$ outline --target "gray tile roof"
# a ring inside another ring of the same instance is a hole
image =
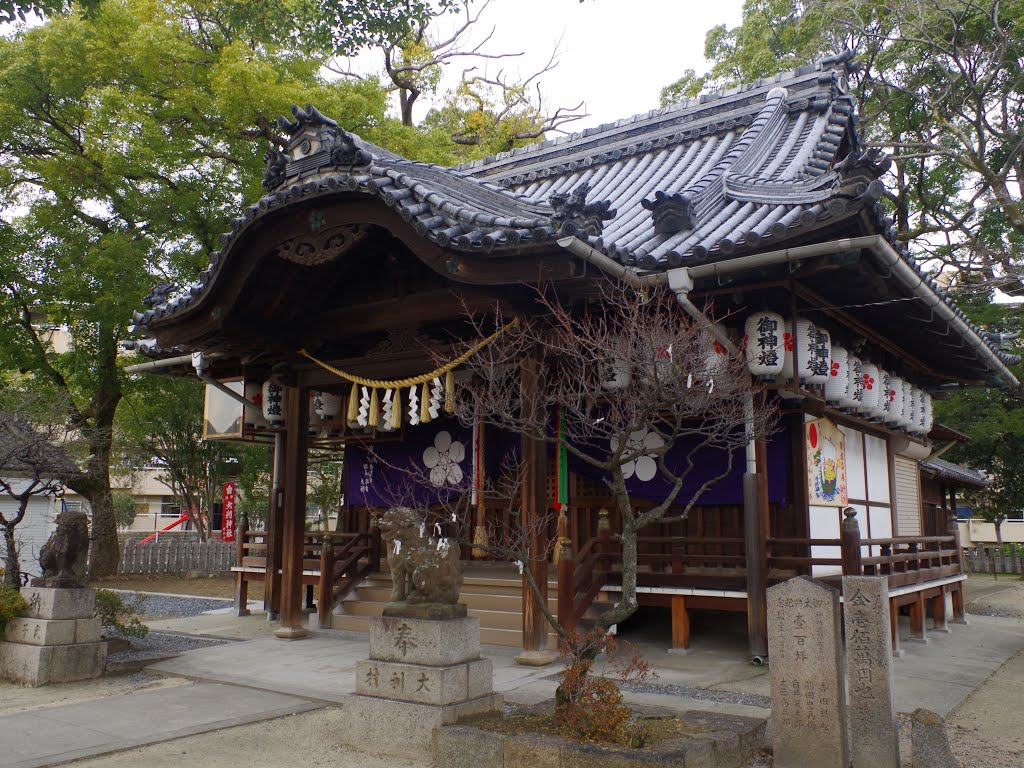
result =
[[[764,250],[863,213],[906,255],[879,202],[885,163],[857,146],[853,97],[846,93],[847,54],[742,86],[452,168],[410,161],[350,134],[311,107],[292,109],[293,120],[282,118],[278,125],[291,139],[285,151],[267,152],[266,195],[236,218],[196,283],[169,300],[157,295],[148,310],[134,315],[137,327],[150,329],[197,303],[221,269],[225,255],[254,222],[292,203],[349,191],[377,198],[400,215],[422,237],[452,251],[496,252],[542,247],[558,235],[573,235],[627,266],[650,272]],[[989,343],[1006,364],[1020,361]],[[941,295],[939,287],[919,271],[924,282]],[[166,353],[151,347],[147,354]]]
[[[988,487],[991,483],[981,472],[958,465],[940,458],[936,458],[921,462],[921,468],[924,473],[953,481],[959,484],[980,488]]]

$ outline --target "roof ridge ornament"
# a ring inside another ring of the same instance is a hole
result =
[[[291,108],[291,112],[295,120],[293,121],[284,116],[280,116],[277,122],[280,129],[288,133],[290,137],[296,134],[306,127],[319,127],[338,128],[337,122],[324,116],[311,104],[307,104],[305,110],[293,104]]]
[[[643,208],[652,212],[655,234],[674,234],[682,231],[695,229],[697,222],[692,196],[682,193],[668,194],[662,191],[657,190],[654,199],[644,199],[640,202]]]
[[[577,235],[581,232],[594,237],[599,236],[603,230],[603,222],[615,217],[617,210],[611,208],[611,202],[607,200],[588,203],[586,198],[592,187],[584,181],[569,192],[556,192],[551,194],[547,200],[555,211],[552,221],[560,225],[559,233],[563,235]]]

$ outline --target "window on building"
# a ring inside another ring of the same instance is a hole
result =
[[[171,496],[163,496],[161,504],[160,517],[177,518],[181,516],[181,508],[175,497]]]

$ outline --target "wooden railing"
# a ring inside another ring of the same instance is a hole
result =
[[[374,526],[369,532],[357,533],[319,533],[319,555],[318,614],[321,627],[329,626],[331,610],[370,574],[379,570],[382,553],[380,530]]]
[[[588,540],[574,557],[571,550],[571,540],[563,535],[559,537],[557,612],[559,623],[570,632],[576,628],[584,614],[606,583],[611,570],[613,557],[607,511],[602,510],[597,537]]]
[[[949,536],[890,537],[886,538],[862,538],[853,509],[847,511],[839,539],[775,538],[767,540],[769,573],[773,580],[780,580],[796,573],[812,573],[815,566],[838,567],[843,575],[887,576],[891,588],[957,575],[963,572],[962,552],[958,526],[951,522]],[[839,557],[814,556],[812,548],[818,546],[838,548]],[[878,554],[864,554],[863,547],[869,547],[869,553],[877,550]]]

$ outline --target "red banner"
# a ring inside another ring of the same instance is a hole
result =
[[[233,542],[235,539],[236,525],[236,512],[235,508],[236,494],[236,483],[233,481],[222,484],[222,515],[221,538],[222,542]]]

